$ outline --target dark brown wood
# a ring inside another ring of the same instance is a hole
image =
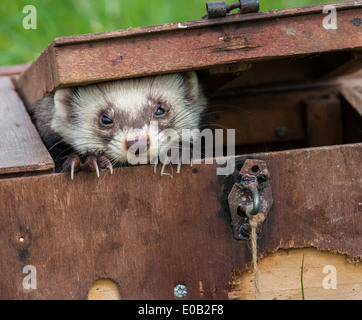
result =
[[[352,58],[349,60],[343,63],[334,69],[329,71],[326,75],[323,76],[323,78],[327,78],[336,77],[352,74],[362,69],[362,53],[361,51],[357,51],[352,54]]]
[[[342,144],[343,142],[342,114],[341,109],[341,100],[335,95],[331,94],[328,96],[319,96],[311,97],[305,100],[306,106],[306,115],[308,143],[310,147],[333,145]]]
[[[234,182],[233,176],[223,177],[216,175],[216,165],[194,165],[194,167],[183,166],[180,174],[172,178],[155,175],[152,166],[117,168],[112,176],[105,170],[98,179],[94,173],[79,173],[72,182],[68,175],[56,174],[25,178],[0,180],[0,197],[7,200],[0,202],[0,242],[0,268],[6,276],[0,279],[0,299],[85,299],[92,284],[97,278],[112,278],[119,286],[122,299],[174,299],[174,287],[178,284],[186,285],[188,299],[227,299],[229,284],[235,274],[246,267],[251,258],[249,242],[235,240],[231,229],[226,198]],[[259,243],[259,255],[263,256],[280,248],[313,247],[329,251],[345,253],[351,259],[362,258],[362,214],[362,182],[359,174],[362,161],[362,144],[317,148],[253,155],[248,157],[264,159],[270,172],[274,204],[261,228]],[[37,289],[27,290],[21,285],[25,275],[22,271],[25,265],[35,266],[37,273]],[[246,156],[236,159],[239,169]]]
[[[259,238],[260,254],[264,255],[280,248],[290,248],[313,247],[323,250],[346,254],[350,260],[357,260],[361,258],[362,250],[362,239],[360,230],[362,226],[362,179],[360,174],[362,159],[362,143],[358,144],[305,149],[279,152],[268,155],[261,155],[260,158],[266,160],[271,176],[274,204],[267,221],[262,227],[262,231]]]
[[[356,87],[348,88],[341,88],[340,91],[341,93],[344,97],[352,106],[359,114],[362,118],[362,89],[361,85]]]
[[[326,15],[322,13],[323,6],[290,9],[246,15],[233,14],[225,18],[205,21],[198,21],[110,32],[96,35],[87,35],[56,39],[39,58],[20,78],[18,86],[27,106],[31,105],[46,92],[61,87],[80,85],[108,80],[143,76],[163,73],[207,68],[225,64],[290,57],[343,50],[358,50],[362,48],[362,28],[353,24],[353,19],[361,14],[362,4],[354,1],[349,1],[336,4],[338,10],[338,30],[325,30],[321,24]]]
[[[360,85],[360,79],[359,82],[356,82],[354,87],[346,87],[340,89],[341,97],[343,112],[343,118],[344,136],[345,142],[350,143],[362,142],[362,89]]]
[[[48,172],[54,168],[53,160],[46,149],[23,104],[15,91],[14,87],[9,77],[0,77],[0,152],[0,176],[6,174],[23,174],[29,172],[38,172],[36,171]]]
[[[268,143],[272,142],[305,140],[306,138],[303,120],[303,109],[302,100],[312,95],[314,91],[306,91],[304,92],[265,94],[261,94],[253,96],[241,97],[233,97],[231,91],[229,96],[224,92],[209,101],[210,109],[209,121],[212,128],[235,129],[235,145],[244,145]],[[285,130],[284,135],[278,135],[278,131],[282,126]],[[228,138],[224,134],[224,144],[225,146]]]

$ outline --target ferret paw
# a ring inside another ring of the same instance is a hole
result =
[[[188,157],[185,157],[183,165],[184,164],[189,164],[191,168],[193,165],[193,150],[191,149],[183,149],[180,147],[178,158],[177,165],[176,173],[179,174],[180,173],[183,160],[183,153],[189,153]],[[163,176],[168,176],[172,178],[174,177],[174,172],[173,168],[172,163],[168,164],[162,164],[161,162],[161,170],[160,175]],[[157,168],[158,164],[154,164],[154,173],[157,174]],[[168,165],[169,169],[170,172],[165,172],[165,171]]]
[[[108,168],[113,175],[113,168],[112,164],[108,158],[104,156],[86,155],[81,157],[76,154],[71,154],[64,163],[62,168],[62,172],[70,172],[72,181],[74,178],[74,173],[80,171],[95,171],[98,177],[100,177],[100,169],[104,169]]]

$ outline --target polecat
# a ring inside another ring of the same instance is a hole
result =
[[[120,80],[64,89],[58,89],[54,93],[46,95],[32,106],[34,121],[44,142],[54,159],[57,172],[71,172],[72,180],[74,172],[84,170],[95,170],[99,177],[99,168],[108,168],[113,173],[113,165],[130,163],[130,149],[138,143],[138,151],[134,152],[135,157],[142,153],[147,153],[148,157],[157,154],[170,144],[170,137],[164,134],[164,129],[175,129],[182,139],[190,139],[182,135],[182,129],[199,129],[201,117],[206,108],[206,101],[195,72],[182,73],[154,76],[135,79]],[[157,130],[153,129],[152,123],[156,124]]]

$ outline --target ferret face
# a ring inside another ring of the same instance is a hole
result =
[[[54,114],[51,127],[57,133],[80,154],[92,153],[106,155],[113,163],[121,163],[132,162],[132,157],[145,153],[149,156],[157,156],[159,152],[168,147],[174,138],[188,139],[189,137],[182,137],[182,129],[199,129],[200,118],[206,107],[205,100],[199,87],[196,72],[187,72],[189,73],[164,75],[137,79],[121,80],[80,87],[56,90],[54,97]],[[179,134],[176,138],[164,133],[173,128]]]

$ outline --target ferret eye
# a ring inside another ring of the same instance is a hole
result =
[[[102,115],[100,119],[100,121],[101,125],[106,126],[108,127],[113,125],[113,120],[106,115]]]
[[[165,114],[166,110],[162,107],[160,107],[156,110],[155,114],[156,116],[160,116],[164,114]]]

